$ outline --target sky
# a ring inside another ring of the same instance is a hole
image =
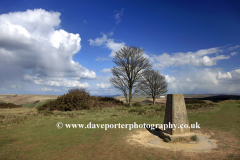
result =
[[[160,0],[156,1],[110,0],[70,0],[0,0],[0,94],[24,94],[61,95],[66,93],[69,89],[77,87],[84,87],[93,95],[99,96],[104,95],[117,95],[122,93],[111,85],[109,79],[112,75],[110,69],[116,66],[112,61],[116,52],[125,46],[137,46],[143,48],[145,54],[153,66],[153,70],[158,70],[165,78],[168,84],[168,94],[240,94],[240,1],[236,0],[200,0],[190,1]]]

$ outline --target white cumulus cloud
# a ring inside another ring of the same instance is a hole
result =
[[[90,45],[95,46],[103,46],[109,49],[110,51],[111,49],[111,54],[108,56],[113,57],[114,57],[116,53],[117,52],[126,45],[125,44],[124,42],[119,43],[115,42],[114,43],[114,39],[108,39],[106,34],[102,33],[104,35],[100,38],[96,38],[95,40],[89,39]],[[98,57],[94,60],[99,61],[110,60],[112,59],[110,59],[103,57]],[[149,59],[151,62],[155,60],[153,58],[149,56],[144,52],[143,55],[144,57]]]
[[[231,79],[232,77],[231,73],[229,72],[225,73],[227,74],[223,74],[219,71],[218,70],[218,74],[217,78],[220,79]]]
[[[102,83],[98,84],[99,83],[95,84],[98,85],[96,86],[103,89],[108,88],[112,85],[110,84]]]
[[[231,54],[232,56],[237,55],[238,52],[232,52]]]
[[[112,51],[110,55],[108,56],[113,57],[114,57],[115,53],[125,46],[125,43],[123,42],[120,43],[114,42],[114,39],[107,39],[107,35],[103,33],[102,32],[103,36],[101,38],[97,38],[94,40],[90,39],[88,40],[90,43],[90,45],[95,46],[100,46],[102,45],[106,47],[110,50]]]
[[[162,55],[156,55],[152,54],[151,57],[154,61],[154,67],[159,68],[163,68],[171,66],[176,66],[189,64],[193,66],[212,66],[217,64],[215,63],[219,60],[224,59],[229,59],[230,57],[231,56],[219,55],[218,54],[224,51],[219,47],[215,47],[217,48],[203,49],[199,50],[196,52],[189,52],[185,53],[181,52],[175,53],[171,55],[167,53],[163,53]],[[212,57],[209,56],[213,54],[217,55]]]
[[[173,83],[176,79],[173,77],[168,76],[170,75],[166,75],[165,78],[168,84],[169,83]]]
[[[204,58],[195,58],[193,55],[192,58],[190,60],[190,64],[192,64],[194,66],[211,66],[215,64],[217,63],[214,63],[212,59],[211,59],[207,56],[202,57]]]
[[[233,50],[240,47],[240,45],[237,45],[233,47],[229,47],[229,50]]]
[[[96,78],[95,72],[88,70],[77,62],[73,60],[73,56],[79,52],[81,48],[81,39],[79,34],[69,33],[62,29],[58,29],[61,21],[59,12],[49,12],[43,9],[36,9],[32,10],[28,10],[24,12],[13,12],[0,15],[0,74],[5,75],[4,79],[0,77],[0,82],[11,80],[15,80],[18,81],[24,79],[23,75],[35,76],[35,82],[39,82],[44,78],[52,78],[56,77],[62,80],[61,84],[67,83],[64,79],[68,77],[71,78],[77,77],[84,78]],[[50,85],[53,83],[49,83],[45,85]],[[76,82],[71,82],[75,84]]]
[[[107,69],[109,68],[105,68],[100,72],[106,73],[110,73],[111,72],[111,68]]]
[[[78,82],[80,81],[74,80],[70,80],[63,78],[52,78],[40,77],[34,76],[24,75],[24,79],[26,80],[31,81],[35,84],[42,85],[54,86],[71,87],[89,87],[89,84],[85,82],[83,83]]]
[[[202,68],[188,67],[191,69],[187,70],[183,70],[178,72],[178,75],[174,76],[177,80],[177,82],[175,79],[174,83],[169,83],[168,86],[168,93],[172,93],[201,94],[239,94],[240,86],[240,69],[236,71],[236,70],[229,71],[224,73],[220,71],[222,69],[220,68],[214,69],[206,68]],[[188,82],[191,81],[191,83]]]
[[[102,45],[108,41],[107,36],[107,35],[102,33],[103,35],[104,36],[100,38],[96,38],[95,40],[90,39],[89,41],[91,46],[92,45],[94,46],[98,46]]]
[[[53,89],[45,87],[40,90],[44,91],[53,91]]]
[[[234,70],[238,73],[240,73],[240,69],[238,69]]]
[[[192,82],[192,81],[189,77],[188,79],[187,77],[186,82]]]
[[[55,89],[53,89],[45,87],[40,90],[45,91],[59,91],[61,90]]]

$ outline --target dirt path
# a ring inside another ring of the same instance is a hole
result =
[[[212,130],[208,130],[204,129],[191,131],[198,136],[199,140],[199,144],[186,144],[172,143],[170,144],[165,142],[157,136],[152,134],[146,129],[141,129],[135,131],[124,137],[126,139],[126,143],[135,147],[153,148],[162,153],[163,157],[170,154],[176,156],[180,155],[181,158],[200,160],[205,159],[232,159],[232,157],[240,157],[240,151],[239,140],[235,137],[227,132]]]
[[[215,140],[209,140],[209,138],[205,135],[197,133],[196,133],[200,142],[192,144],[186,143],[167,143],[165,142],[160,138],[152,134],[148,131],[146,129],[144,130],[140,130],[135,134],[131,135],[130,139],[127,141],[131,144],[138,144],[142,145],[146,147],[153,147],[169,149],[170,150],[175,149],[179,150],[198,151],[209,151],[212,149],[217,147],[216,142]]]

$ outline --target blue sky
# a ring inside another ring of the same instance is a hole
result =
[[[125,46],[135,45],[144,48],[145,53],[155,70],[159,70],[165,77],[168,83],[168,93],[201,94],[240,94],[240,1],[234,0],[223,1],[219,0],[215,1],[143,1],[119,0],[83,1],[79,0],[73,1],[27,0],[8,1],[0,0],[0,94],[30,94],[61,95],[67,92],[72,87],[86,87],[92,95],[114,95],[122,93],[114,88],[109,81],[111,74],[110,70],[114,65],[112,59],[116,51]]]

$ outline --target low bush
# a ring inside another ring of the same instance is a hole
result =
[[[137,102],[134,102],[132,105],[132,106],[137,107],[141,107],[142,106],[141,103]]]
[[[122,101],[119,100],[114,98],[104,97],[105,98],[101,97],[90,96],[90,94],[84,89],[79,88],[70,90],[69,91],[68,93],[58,97],[56,100],[47,102],[47,103],[41,106],[37,107],[37,109],[39,112],[43,110],[53,111],[55,110],[62,111],[66,111],[83,110],[96,109],[110,107],[114,107],[117,105],[124,105]]]
[[[198,141],[198,137],[195,135],[196,136],[192,136],[191,139],[191,140],[196,141]]]
[[[97,97],[98,99],[98,101],[107,102],[112,102],[116,104],[123,104],[123,102],[118,99],[110,97]]]
[[[21,106],[20,105],[16,105],[12,103],[1,103],[0,106],[1,109],[11,108],[9,109],[14,108],[20,108]]]

